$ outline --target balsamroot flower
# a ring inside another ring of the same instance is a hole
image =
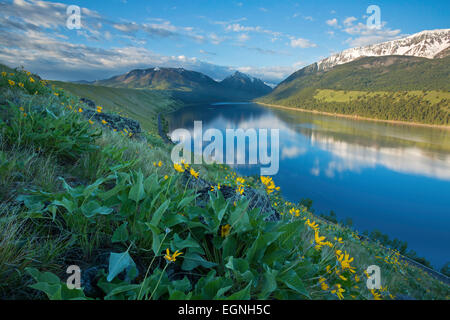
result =
[[[221,227],[221,237],[223,238],[227,237],[230,233],[231,229],[231,226],[228,224]]]
[[[178,251],[178,250],[172,255],[171,256],[170,251],[168,247],[166,250],[166,255],[164,257],[167,261],[171,262],[175,262],[177,257],[183,254],[183,253]]]
[[[185,170],[184,167],[177,163],[174,164],[174,168],[177,172],[181,173],[184,173]]]
[[[196,179],[200,178],[199,177],[199,173],[197,172],[192,168],[190,170],[190,174]]]

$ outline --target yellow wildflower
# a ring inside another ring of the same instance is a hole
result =
[[[7,75],[7,73],[5,72],[3,72],[1,73],[3,77],[6,77]]]
[[[336,289],[331,291],[332,294],[336,294],[339,299],[342,300],[344,298],[342,293],[345,292],[345,291],[340,284],[336,284]]]
[[[167,180],[169,178],[166,174],[164,177],[164,180]]]
[[[326,279],[321,277],[320,279],[319,277],[319,282],[321,286],[321,288],[323,291],[327,291],[329,288],[328,284],[324,281],[326,281]]]
[[[225,238],[226,237],[230,234],[231,227],[228,223],[227,225],[221,227],[221,237]]]
[[[339,238],[335,237],[334,240],[341,244],[343,244],[344,243],[342,238],[340,236]]]
[[[382,300],[382,298],[380,294],[378,293],[373,289],[371,290],[370,290],[375,300]]]
[[[177,172],[184,173],[185,170],[180,164],[176,163],[174,164],[174,168]]]
[[[190,173],[194,178],[198,179],[199,177],[199,173],[197,172],[192,168],[190,169]]]
[[[186,170],[189,169],[189,165],[183,158],[181,161],[182,166],[183,164]]]
[[[308,218],[307,221],[304,223],[307,225],[311,228],[316,231],[317,229],[318,231],[318,226],[319,228],[318,224],[313,221],[312,223]]]
[[[15,82],[11,80],[8,80],[8,82],[10,86],[14,86],[15,84]]]
[[[178,250],[172,255],[171,256],[170,251],[168,247],[166,250],[166,254],[164,258],[170,262],[175,262],[177,257],[183,254],[183,253],[178,251]]]
[[[89,120],[89,123],[92,125],[95,123],[91,120]]]
[[[36,81],[31,77],[30,76],[29,80],[32,84],[33,83]]]
[[[82,113],[83,111],[82,107],[81,109],[80,107],[78,110],[79,113]]]
[[[341,265],[343,271],[348,269],[350,272],[355,273],[354,269],[356,269],[349,264],[354,260],[354,258],[350,258],[349,254],[346,251],[343,255],[342,251],[339,250],[335,253],[337,254],[337,258]]]

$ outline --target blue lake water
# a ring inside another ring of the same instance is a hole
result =
[[[411,126],[356,120],[266,107],[250,103],[224,103],[212,105],[200,105],[187,107],[168,116],[170,132],[181,127],[192,132],[195,121],[203,121],[203,132],[210,128],[224,129],[280,129],[280,165],[278,174],[273,177],[276,185],[281,187],[282,195],[290,201],[297,202],[304,198],[311,198],[316,213],[329,213],[332,209],[340,219],[351,218],[356,229],[360,231],[377,229],[393,238],[408,241],[408,247],[427,259],[435,266],[440,267],[450,259],[450,151],[450,130]],[[260,166],[235,166],[236,171],[244,175],[260,174]]]

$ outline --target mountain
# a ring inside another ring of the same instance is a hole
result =
[[[377,119],[405,121],[430,124],[450,125],[450,29],[443,30],[424,31],[405,38],[374,45],[346,50],[295,72],[280,84],[269,94],[257,100],[263,103],[336,114],[351,115]]]
[[[312,65],[297,72],[283,82],[272,93],[256,100],[263,103],[324,112],[335,114],[352,115],[374,119],[404,121],[428,124],[450,125],[450,56],[439,59],[433,59],[405,56],[388,56],[384,57],[365,57],[349,63],[337,66],[328,71],[318,70],[317,65]]]
[[[216,81],[209,77],[199,72],[192,71],[181,68],[157,68],[133,70],[123,75],[116,76],[106,80],[96,81],[95,85],[105,86],[119,88],[125,88],[155,90],[161,90],[171,92],[175,97],[189,102],[202,101],[222,101],[251,100],[271,92],[271,88],[262,81],[251,77],[237,71],[234,75],[228,77],[221,82]]]
[[[317,65],[319,70],[328,70],[338,65],[344,64],[353,61],[362,57],[399,55],[420,57],[432,59],[437,57],[441,58],[449,54],[450,40],[450,29],[439,29],[441,30],[423,31],[405,38],[368,46],[349,49],[337,54],[331,56],[318,62]]]
[[[95,82],[95,84],[99,85],[122,88],[144,89],[167,90],[172,90],[189,91],[206,88],[213,88],[217,86],[217,82],[202,73],[186,70],[182,68],[157,68],[143,69],[139,69],[133,70],[125,74],[113,77],[109,79]]]
[[[220,83],[223,88],[241,91],[246,92],[250,92],[253,94],[260,96],[265,95],[271,92],[272,88],[264,83],[262,80],[255,78],[249,76],[236,70],[234,74],[226,78]]]

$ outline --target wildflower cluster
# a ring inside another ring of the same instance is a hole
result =
[[[275,191],[279,191],[280,189],[280,187],[276,187],[276,186],[272,178],[271,177],[267,177],[261,176],[261,182],[262,182],[266,189],[267,194],[269,194],[269,195]]]

